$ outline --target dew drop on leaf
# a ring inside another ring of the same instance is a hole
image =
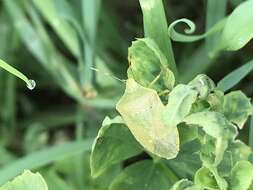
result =
[[[26,84],[28,85],[26,85],[29,90],[33,90],[36,86],[36,82],[35,81],[30,79],[29,81],[30,82]]]

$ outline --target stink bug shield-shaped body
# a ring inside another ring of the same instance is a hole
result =
[[[141,86],[131,78],[127,80],[125,93],[116,106],[116,109],[119,111],[130,130],[140,144],[148,151],[161,157],[168,159],[175,158],[179,150],[179,137],[178,132],[176,127],[169,127],[167,123],[164,121],[162,116],[165,109],[165,107],[161,101],[156,91],[142,86]]]

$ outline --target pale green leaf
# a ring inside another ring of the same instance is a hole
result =
[[[120,117],[114,118],[116,119],[110,120],[107,116],[103,122],[103,126],[100,129],[98,135],[95,140],[92,149],[91,158],[91,175],[94,177],[101,175],[108,167],[114,164],[119,163],[128,158],[136,155],[142,152],[142,148],[140,146],[134,138],[129,130],[121,120],[120,122]]]
[[[170,182],[168,180],[160,170],[157,165],[152,162],[154,161],[148,160],[144,160],[146,161],[141,161],[134,164],[128,167],[124,170],[122,172],[119,176],[115,178],[110,187],[110,190],[143,190],[141,189],[150,190],[168,190],[170,186]]]
[[[224,97],[223,112],[226,118],[231,122],[235,124],[241,129],[242,129],[249,116],[252,115],[253,111],[253,107],[250,100],[243,92],[239,91],[234,91],[230,93],[225,95]]]
[[[185,122],[190,125],[196,125],[202,127],[206,134],[216,139],[215,152],[215,160],[214,164],[217,165],[219,164],[223,157],[224,151],[226,150],[228,142],[226,142],[230,139],[234,139],[237,134],[237,132],[234,126],[228,122],[224,115],[220,114],[222,113],[207,111],[202,111],[204,112],[200,112],[191,114],[185,118]]]
[[[174,158],[177,154],[179,150],[179,139],[178,132],[176,126],[170,125],[164,122],[161,114],[165,111],[165,107],[162,103],[156,91],[142,86],[137,83],[132,79],[128,79],[126,85],[126,89],[124,94],[116,106],[116,109],[119,111],[130,130],[135,137],[146,150],[161,157],[169,159]]]
[[[169,95],[168,102],[168,103],[165,108],[165,110],[163,114],[164,120],[171,125],[175,127],[178,124],[183,121],[183,120],[190,112],[192,105],[196,100],[197,98],[198,92],[188,85],[178,84],[172,91]]]
[[[215,138],[233,138],[234,136],[234,129],[231,125],[227,120],[223,114],[216,112],[206,111],[202,111],[204,112],[200,112],[191,114],[184,119],[184,121],[188,124],[197,125],[203,128],[204,131],[209,135]],[[226,131],[226,134],[224,134],[224,131]]]
[[[253,178],[253,166],[250,162],[246,161],[239,161],[237,163],[232,170],[231,175],[230,186],[231,190],[248,190],[252,182]]]
[[[7,183],[4,185],[0,187],[0,190],[48,190],[47,184],[39,173],[35,173],[35,174],[29,171],[23,171],[25,172],[21,175],[17,177],[12,181]]]
[[[226,181],[217,174],[216,171],[211,171],[207,168],[203,167],[196,172],[194,179],[195,183],[199,185],[204,189],[213,190],[225,190],[227,189],[227,185]]]
[[[251,153],[251,149],[245,144],[239,140],[234,140],[236,141],[231,142],[228,147],[224,154],[223,159],[217,168],[220,174],[223,176],[229,177],[231,170],[238,161],[244,160],[248,160]]]
[[[224,27],[221,38],[221,42],[220,47],[223,49],[234,51],[239,49],[246,45],[252,38],[253,36],[253,27],[251,23],[252,23],[253,11],[252,12],[253,6],[253,2],[252,0],[248,0],[240,4],[232,13],[228,18]]]

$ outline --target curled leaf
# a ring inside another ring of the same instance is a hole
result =
[[[141,86],[131,78],[127,80],[125,93],[116,106],[116,108],[122,116],[127,125],[132,133],[142,146],[148,151],[161,157],[168,159],[174,158],[178,154],[179,148],[179,137],[178,132],[176,126],[170,125],[165,122],[162,117],[165,107],[162,103],[156,91],[142,86]]]

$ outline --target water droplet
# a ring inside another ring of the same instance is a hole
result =
[[[33,90],[36,86],[36,82],[33,80],[29,80],[29,84],[28,82],[27,85],[26,85],[28,89]]]

